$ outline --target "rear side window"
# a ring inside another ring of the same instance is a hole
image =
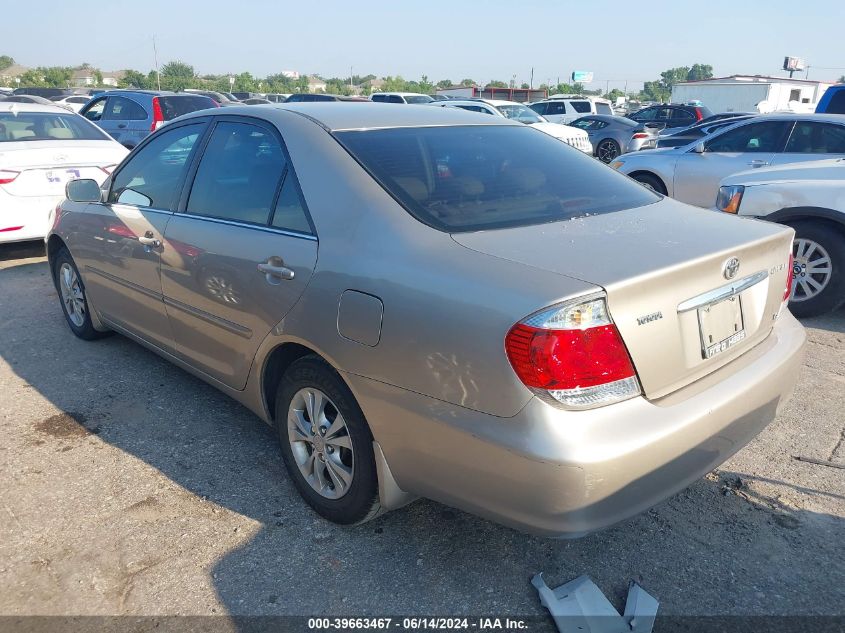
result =
[[[216,103],[208,97],[197,95],[180,95],[178,96],[162,96],[158,98],[164,120],[168,121],[185,114],[199,110],[216,107]]]
[[[786,145],[785,153],[793,153],[840,154],[845,154],[845,126],[817,122],[799,121],[795,126]]]
[[[122,97],[113,97],[109,98],[108,103],[103,116],[104,120],[118,120],[122,121],[133,120],[144,120],[148,118],[146,110],[138,103],[130,99]]]
[[[695,116],[690,112],[683,109],[677,108],[672,111],[671,118],[673,122],[683,123],[693,124],[696,120]]]
[[[192,187],[186,211],[193,214],[249,223],[266,225],[269,220],[278,185],[285,167],[285,161],[280,144],[276,137],[265,128],[246,123],[220,122],[215,128],[201,159]]]
[[[454,126],[338,132],[335,136],[403,206],[421,221],[442,231],[458,232],[553,222],[647,205],[660,199],[643,187],[545,133],[526,126],[497,126]]]
[[[574,110],[579,113],[591,113],[591,106],[590,102],[586,101],[570,101],[569,103]]]
[[[377,102],[382,102],[386,101],[386,95],[380,94],[374,94],[376,95],[372,95],[372,101]]]
[[[188,160],[199,136],[204,128],[204,124],[192,124],[161,132],[134,155],[115,175],[109,195],[109,202],[167,210],[171,210],[176,202]]]

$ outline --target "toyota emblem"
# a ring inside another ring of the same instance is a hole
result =
[[[736,257],[731,257],[724,263],[723,268],[723,274],[726,279],[733,279],[736,275],[739,270],[740,264],[740,260]]]

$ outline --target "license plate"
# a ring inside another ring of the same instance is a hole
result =
[[[65,183],[73,179],[81,178],[80,169],[70,169],[58,169],[46,171],[45,176],[48,182],[53,183]]]
[[[708,359],[722,353],[746,338],[743,319],[741,298],[737,295],[715,304],[698,309],[698,316],[702,349],[702,358]]]

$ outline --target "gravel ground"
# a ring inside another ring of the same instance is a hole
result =
[[[308,510],[285,475],[274,433],[248,411],[200,381],[119,335],[89,344],[73,337],[64,323],[41,248],[6,245],[0,253],[0,615],[119,614],[146,615],[185,614],[486,614],[536,616],[544,614],[528,578],[541,569],[551,587],[588,573],[620,609],[629,579],[636,579],[661,602],[661,615],[708,614],[845,615],[845,470],[796,461],[793,454],[845,463],[845,312],[804,322],[809,332],[808,356],[795,397],[776,421],[728,463],[658,507],[616,528],[575,541],[539,540],[425,499],[355,529],[332,526]]]

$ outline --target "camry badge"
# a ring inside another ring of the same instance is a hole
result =
[[[723,274],[726,279],[733,279],[736,275],[739,270],[740,266],[740,260],[736,257],[730,257],[723,265]]]
[[[638,325],[643,325],[663,318],[662,311],[658,311],[653,313],[646,315],[637,318]]]

